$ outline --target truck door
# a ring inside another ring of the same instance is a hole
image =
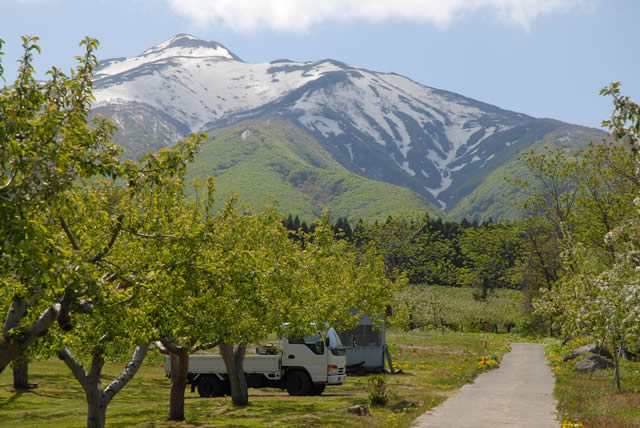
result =
[[[310,376],[312,381],[316,383],[325,383],[327,380],[327,356],[328,350],[325,345],[323,335],[317,334],[312,336],[308,336],[304,338],[297,338],[285,339],[286,343],[283,356],[283,366],[296,367],[302,367],[306,369]]]

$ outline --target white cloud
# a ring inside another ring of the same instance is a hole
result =
[[[593,6],[596,0],[167,0],[173,10],[203,25],[214,23],[222,23],[237,31],[249,31],[263,28],[284,31],[304,31],[316,24],[331,20],[348,21],[359,19],[375,22],[390,20],[421,22],[428,22],[442,28],[447,27],[460,15],[484,11],[492,12],[505,21],[526,28],[540,15],[556,13],[564,13]]]

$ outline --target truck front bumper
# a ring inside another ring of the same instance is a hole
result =
[[[329,375],[328,377],[327,384],[332,385],[338,385],[343,384],[346,380],[346,374],[341,374],[339,375]]]

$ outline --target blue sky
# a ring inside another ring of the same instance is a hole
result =
[[[100,40],[99,58],[134,56],[178,33],[189,33],[206,40],[216,40],[247,62],[266,62],[281,58],[303,61],[331,58],[371,70],[397,72],[425,85],[448,90],[510,110],[596,127],[611,114],[611,101],[598,95],[600,88],[612,81],[621,80],[623,93],[640,101],[640,24],[640,2],[631,0],[246,0],[0,0],[0,38],[5,40],[3,63],[8,83],[15,77],[16,61],[21,53],[20,35],[39,35],[42,52],[36,63],[41,74],[53,65],[66,69],[74,66],[74,56],[82,53],[77,43],[87,34]]]

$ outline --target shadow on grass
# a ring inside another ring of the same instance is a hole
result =
[[[271,392],[262,392],[255,394],[250,394],[248,399],[273,398],[283,398],[289,401],[289,399],[292,401],[296,399],[287,393]],[[229,396],[221,397],[203,397],[192,395],[191,396],[185,395],[185,401],[196,402],[203,399],[203,402],[211,401],[212,402],[228,400]],[[353,393],[330,392],[326,392],[321,395],[316,397],[320,400],[324,397],[353,397]]]
[[[7,401],[1,402],[0,403],[0,408],[2,408],[10,404],[21,396],[25,391],[21,390],[17,390]]]
[[[178,422],[166,420],[168,407],[166,411],[164,409],[151,409],[137,410],[134,412],[125,413],[121,410],[118,412],[115,411],[110,413],[107,409],[107,426],[114,427],[149,426],[156,426],[156,423],[178,424]],[[148,422],[140,423],[141,420]]]

